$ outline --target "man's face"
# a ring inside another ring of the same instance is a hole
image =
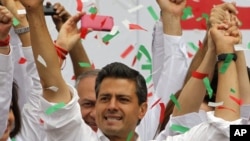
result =
[[[96,121],[98,126],[101,130],[107,137],[114,136],[127,137],[130,131],[134,131],[138,121],[140,119],[145,115],[147,108],[146,102],[140,106],[138,103],[138,99],[136,93],[136,87],[134,82],[130,80],[126,79],[116,78],[105,78],[102,82],[100,86],[98,97],[96,103]]]
[[[81,108],[81,112],[83,120],[95,131],[97,131],[97,126],[95,120],[95,104],[96,100],[95,91],[94,86],[95,88],[95,82],[96,76],[91,76],[81,79],[79,83],[77,89],[78,93],[80,100],[79,98],[79,103]]]

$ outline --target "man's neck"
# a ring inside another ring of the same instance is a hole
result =
[[[131,138],[131,136],[124,137],[118,136],[108,136],[109,140],[112,141],[129,141],[127,140],[132,141],[136,141],[138,137],[138,134],[136,133],[134,133]]]

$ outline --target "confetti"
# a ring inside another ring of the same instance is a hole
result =
[[[153,105],[152,103],[151,109],[161,101],[161,98],[159,98]]]
[[[170,98],[175,105],[178,109],[178,110],[182,110],[181,109],[180,105],[174,94],[172,94],[171,93]]]
[[[40,62],[43,66],[47,67],[45,60],[44,60],[39,54],[37,59],[39,63]]]
[[[129,21],[126,19],[122,21],[122,23],[128,30],[129,28],[130,21]]]
[[[161,108],[160,115],[159,123],[162,123],[164,119],[165,111],[165,107],[164,103],[159,103]]]
[[[12,139],[11,137],[11,141],[15,141],[17,140],[13,137]]]
[[[235,93],[236,92],[235,89],[231,88],[230,91],[230,92]]]
[[[172,124],[170,128],[172,131],[176,131],[182,133],[184,133],[188,131],[190,129],[188,127],[180,126],[182,125]]]
[[[230,95],[229,97],[239,105],[242,105],[243,104],[243,100]]]
[[[129,24],[129,29],[132,30],[142,30],[147,31],[147,30],[143,28],[139,25],[135,24]]]
[[[131,45],[128,47],[127,48],[121,55],[120,54],[121,58],[126,58],[127,55],[131,53],[134,48],[134,47],[135,46]]]
[[[20,64],[25,64],[27,60],[25,59],[27,58],[21,57],[18,62]]]
[[[127,141],[131,141],[131,140],[133,136],[133,131],[130,131],[126,140]]]
[[[192,73],[192,77],[199,79],[203,79],[203,78],[208,76],[208,74],[202,73],[195,71],[193,72]]]
[[[113,38],[121,32],[117,31],[116,34],[113,35],[109,34],[105,35],[102,39],[103,42],[106,43],[108,42]]]
[[[74,74],[71,79],[72,80],[76,80],[76,76]]]
[[[152,75],[150,75],[146,78],[146,82],[147,84],[151,82],[152,78]]]
[[[150,70],[151,72],[152,68],[152,64],[143,64],[141,68],[143,70]]]
[[[140,51],[144,54],[147,59],[148,62],[152,62],[152,60],[149,52],[145,47],[144,45],[140,45],[139,50]]]
[[[52,86],[47,88],[45,88],[51,90],[55,92],[59,91],[58,90],[58,87]]]
[[[21,10],[17,10],[17,14],[22,15],[22,14],[26,14],[26,10],[24,9],[19,9]]]
[[[233,109],[223,106],[219,106],[216,108],[220,109],[224,109],[229,110],[236,113],[237,112]]]
[[[63,102],[59,102],[61,103],[58,103],[48,108],[45,112],[47,115],[50,115],[59,110],[65,106],[65,103]]]
[[[151,92],[147,94],[147,97],[149,97],[153,96],[153,93]]]
[[[93,14],[97,14],[97,8],[95,7],[91,7],[89,10],[90,13]]]
[[[216,102],[218,103],[212,102],[208,102],[208,106],[213,107],[215,107],[222,106],[224,102],[223,101],[221,102]]]
[[[79,64],[79,66],[84,68],[91,67],[91,64],[90,63],[82,62],[77,63]]]
[[[182,20],[186,20],[192,17],[193,17],[192,7],[188,6],[183,10]]]
[[[213,94],[213,90],[210,85],[210,81],[209,81],[208,77],[204,77],[206,78],[203,78],[203,82],[205,86],[208,93],[210,99],[211,99]]]
[[[12,22],[13,26],[16,26],[20,24],[20,23],[17,18],[14,17]]]
[[[85,38],[88,33],[88,29],[87,28],[83,28],[82,26],[81,31],[80,37],[83,39],[85,39]]]
[[[230,64],[233,59],[233,55],[231,54],[227,54],[226,58],[221,67],[219,70],[220,73],[224,74],[228,68]]]
[[[197,52],[199,49],[194,43],[190,42],[188,44],[193,50]]]
[[[139,10],[144,7],[143,5],[139,5],[135,7],[128,10],[129,13],[131,13]]]
[[[156,13],[152,6],[148,6],[147,8],[150,14],[153,18],[156,22],[159,18]]]
[[[77,11],[82,11],[83,7],[83,4],[81,0],[77,0]]]
[[[119,27],[117,26],[113,26],[109,34],[111,35],[115,35],[119,30]]]

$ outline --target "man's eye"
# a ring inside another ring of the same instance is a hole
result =
[[[95,106],[93,105],[95,104],[88,102],[90,103],[82,103],[81,106],[87,108]]]

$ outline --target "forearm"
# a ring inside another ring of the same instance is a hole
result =
[[[178,36],[182,35],[182,29],[180,21],[181,21],[181,17],[177,15],[172,14],[164,11],[162,11],[162,15],[163,29],[164,33],[170,35],[178,35]]]
[[[44,95],[43,96],[49,101],[57,103],[58,102],[63,102],[67,103],[71,98],[68,88],[64,81],[62,75],[61,77],[60,67],[57,54],[56,53],[53,43],[46,25],[45,19],[43,13],[43,8],[41,4],[38,9],[34,10],[35,9],[31,9],[30,11],[26,9],[30,27],[31,42],[33,47],[33,53],[38,71],[44,91]],[[40,62],[39,63],[38,56],[38,55],[42,57],[46,64],[46,66]],[[47,88],[52,87],[52,86],[57,87],[59,91],[53,91]]]
[[[244,104],[250,104],[250,87],[248,71],[247,70],[246,59],[243,51],[237,51],[237,53],[236,51],[237,59],[236,63],[238,75],[239,81],[239,85],[240,95],[241,99],[243,99]]]
[[[70,51],[70,55],[72,62],[74,70],[74,75],[75,73],[76,78],[84,72],[92,69],[90,65],[90,67],[82,67],[78,64],[81,62],[87,63],[91,65],[90,61],[89,60],[88,56],[81,42],[81,40],[79,41],[78,42],[75,47],[73,47]]]
[[[173,116],[177,116],[193,112],[198,112],[201,104],[202,104],[204,97],[206,93],[206,88],[204,84],[203,79],[199,78],[191,77],[188,81],[183,88],[179,97],[178,100],[180,104],[181,110],[179,110],[175,107],[173,112]],[[210,80],[212,76],[214,71],[214,67],[216,62],[215,58],[215,54],[214,51],[209,49],[206,54],[204,58],[199,67],[195,71],[203,74],[207,74]]]

